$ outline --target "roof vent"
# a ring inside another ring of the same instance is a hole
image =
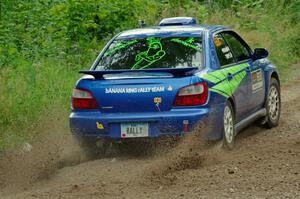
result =
[[[187,17],[174,17],[172,18],[166,18],[160,21],[159,26],[172,26],[189,25],[193,25],[197,24],[197,22],[195,18]]]

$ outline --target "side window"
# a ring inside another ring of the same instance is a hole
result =
[[[222,36],[223,35],[217,34],[213,36],[213,40],[215,47],[215,48],[219,61],[221,67],[226,65],[231,64],[235,62],[234,58],[229,46],[228,46],[226,42]]]
[[[251,53],[247,44],[237,35],[233,33],[227,32],[226,33],[222,33],[222,35],[230,46],[238,62],[241,61],[249,59],[251,57]]]

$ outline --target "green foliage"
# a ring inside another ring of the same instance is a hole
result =
[[[35,61],[35,59],[44,58],[67,59],[72,62],[75,58],[78,64],[84,64],[90,54],[98,52],[105,39],[112,37],[112,35],[129,27],[137,27],[139,19],[143,18],[152,23],[157,12],[157,5],[156,1],[139,0],[112,1],[100,0],[37,0],[15,1],[6,0],[1,6],[0,41],[0,67],[9,65],[14,67],[18,64],[15,61],[15,57],[25,58],[31,61]]]
[[[107,40],[118,32],[128,28],[138,27],[138,18],[154,24],[157,16],[159,2],[144,0],[127,0],[117,1],[95,0],[25,0],[21,1],[1,0],[0,5],[0,111],[0,149],[6,142],[19,143],[22,138],[30,139],[34,138],[33,130],[42,125],[42,121],[49,113],[53,112],[53,107],[58,107],[60,113],[66,115],[69,110],[70,95],[75,82],[79,76],[77,72],[81,69],[89,67]]]
[[[13,143],[19,143],[26,139],[32,139],[35,135],[31,130],[43,125],[43,118],[47,118],[49,114],[53,112],[53,107],[58,107],[60,114],[67,115],[69,110],[69,102],[72,88],[78,76],[78,70],[89,67],[105,43],[115,34],[123,30],[138,27],[138,19],[144,19],[148,25],[155,25],[161,18],[176,16],[191,16],[197,18],[200,23],[225,24],[239,31],[253,47],[265,47],[269,49],[272,61],[279,66],[283,74],[293,62],[299,61],[300,53],[300,2],[291,0],[207,0],[117,0],[113,1],[101,0],[0,0],[0,7],[0,151],[6,146],[9,140]]]
[[[198,21],[199,23],[203,23],[204,21],[208,16],[208,11],[205,7],[205,5],[203,1],[198,2],[200,1],[181,0],[165,0],[167,1],[162,1],[161,8],[161,17],[159,18],[169,17],[186,16],[190,16],[195,17]]]
[[[246,0],[231,4],[229,8],[220,10],[214,13],[214,15],[208,19],[208,23],[219,23],[227,25],[237,30],[243,35],[253,48],[258,47],[266,47],[270,52],[270,59],[278,66],[283,77],[285,76],[288,70],[289,66],[295,62],[299,61],[300,45],[299,46],[300,38],[300,20],[299,22],[300,14],[300,1],[294,1],[280,0],[250,1]]]

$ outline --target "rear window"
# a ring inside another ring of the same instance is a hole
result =
[[[117,40],[113,41],[104,54],[100,59],[98,64],[95,70],[108,70],[129,69],[133,70],[140,69],[167,68],[178,68],[193,67],[202,68],[202,42],[200,37],[176,37],[158,38],[150,37],[148,38],[139,39],[135,39]]]

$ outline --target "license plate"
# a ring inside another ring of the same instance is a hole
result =
[[[149,127],[148,123],[122,123],[121,126],[121,137],[124,138],[144,137],[148,137]]]

